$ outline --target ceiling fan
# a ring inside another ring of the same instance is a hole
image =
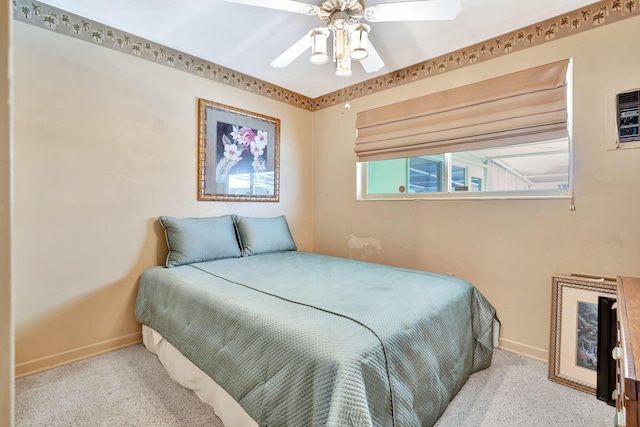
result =
[[[228,2],[281,10],[315,16],[322,22],[321,26],[311,30],[270,64],[274,67],[285,67],[311,47],[310,61],[315,64],[325,64],[329,59],[327,44],[329,38],[333,33],[333,60],[336,64],[336,76],[345,77],[352,75],[351,60],[359,61],[367,73],[378,71],[384,66],[384,62],[368,39],[368,35],[371,29],[369,25],[360,22],[363,18],[370,22],[446,20],[453,20],[461,10],[460,0],[440,0],[410,1],[372,5],[365,7],[362,0],[326,0],[316,6],[293,0],[225,0]]]

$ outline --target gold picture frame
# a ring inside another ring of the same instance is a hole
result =
[[[550,339],[549,366],[549,380],[565,385],[590,394],[596,395],[597,375],[598,297],[603,296],[614,299],[616,295],[616,280],[611,278],[580,275],[552,275],[552,284],[551,334]]]
[[[199,98],[198,103],[198,201],[255,202],[279,202],[280,166],[280,119],[274,118]]]

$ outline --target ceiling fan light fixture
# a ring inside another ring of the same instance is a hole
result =
[[[370,30],[370,26],[361,23],[352,25],[349,29],[350,37],[350,41],[349,45],[351,58],[358,61],[366,59],[369,55],[368,48],[369,47],[368,34]]]
[[[336,70],[335,74],[339,77],[348,77],[352,75],[351,63],[351,59],[349,55],[345,55],[344,57],[336,59]]]
[[[363,18],[369,22],[452,20],[461,12],[461,0],[402,0],[396,2],[370,5],[365,7],[364,0],[322,0],[318,6],[309,5],[305,0],[226,0],[227,2],[287,11],[316,16],[324,27],[315,28],[306,34],[272,62],[271,65],[278,68],[286,66],[311,47],[310,61],[315,64],[324,64],[330,59],[327,46],[329,37],[333,34],[333,47],[332,58],[336,65],[336,75],[344,77],[352,75],[351,60],[358,60],[367,73],[377,72],[384,67],[384,63],[374,46],[369,40],[370,26],[360,22]]]
[[[312,30],[310,35],[311,39],[311,54],[310,61],[314,64],[323,64],[328,62],[329,58],[327,45],[327,41],[330,34],[330,32],[327,28],[323,28],[319,27]]]

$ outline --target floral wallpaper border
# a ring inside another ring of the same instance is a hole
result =
[[[350,100],[487,60],[625,19],[640,14],[640,0],[604,0],[553,18],[390,73],[383,75],[313,99],[304,96],[272,84],[133,35],[65,11],[37,2],[13,0],[14,16],[16,20],[98,44],[187,72],[290,104],[309,111],[320,110]]]
[[[39,2],[13,0],[14,19],[52,31],[97,44],[111,49],[116,50],[183,71],[271,98],[308,110],[312,110],[312,99],[272,84],[219,65],[117,29]]]
[[[346,99],[350,100],[446,72],[538,45],[575,34],[634,16],[639,15],[640,0],[604,0],[573,11],[467,47],[352,86],[347,87]],[[313,110],[319,110],[345,101],[345,91],[336,91],[313,100]]]

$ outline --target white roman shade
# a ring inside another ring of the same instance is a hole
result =
[[[355,150],[359,161],[382,160],[478,149],[555,139],[567,136],[567,73],[569,59],[550,64],[374,109],[359,113],[357,117],[357,134]]]

